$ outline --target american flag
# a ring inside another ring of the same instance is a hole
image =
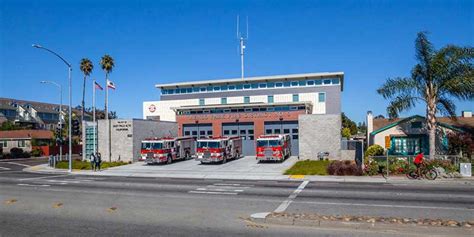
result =
[[[103,90],[103,89],[98,83],[94,81],[95,87],[96,89]]]
[[[116,89],[115,85],[112,81],[108,80],[107,81],[107,87],[115,90]]]

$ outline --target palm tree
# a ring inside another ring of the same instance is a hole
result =
[[[102,68],[106,74],[106,84],[105,84],[107,87],[108,83],[109,73],[111,73],[113,69],[114,65],[114,59],[109,55],[105,54],[101,59],[100,63]],[[105,103],[105,112],[107,115],[107,103]]]
[[[109,55],[105,54],[101,59],[100,63],[102,68],[106,74],[106,84],[104,85],[108,86],[109,77],[109,73],[113,71],[112,70],[114,66],[114,62],[113,58]],[[109,162],[111,162],[111,130],[110,121],[108,117],[108,104],[107,106],[108,89],[106,88],[105,108],[104,109],[106,118],[108,125],[108,152]]]
[[[83,73],[84,74],[83,85],[82,101],[81,116],[81,125],[84,118],[85,100],[85,92],[86,78],[91,74],[93,69],[93,65],[91,61],[87,58],[83,58],[80,62],[80,69]]]
[[[390,78],[376,91],[390,102],[387,108],[387,112],[390,118],[397,118],[400,112],[413,108],[416,104],[421,102],[426,105],[426,122],[429,133],[429,158],[433,159],[436,151],[435,142],[437,120],[436,116],[438,113],[456,119],[456,107],[452,99],[465,100],[474,100],[474,68],[473,64],[474,54],[474,48],[470,46],[466,47],[460,47],[452,45],[448,45],[437,51],[427,38],[426,33],[419,32],[415,41],[416,56],[418,63],[413,67],[410,77],[402,77]]]

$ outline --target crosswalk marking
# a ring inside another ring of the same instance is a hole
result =
[[[249,188],[250,188],[254,185],[244,185],[236,183],[213,183],[215,184],[204,186],[206,187],[199,187],[193,190],[189,191],[188,192],[188,193],[199,194],[212,194],[216,195],[220,194],[225,195],[237,195],[240,193],[242,193]]]
[[[12,170],[10,168],[2,167],[0,167],[0,170]]]

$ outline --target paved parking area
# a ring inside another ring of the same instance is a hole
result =
[[[281,179],[288,178],[282,175],[284,171],[292,166],[297,161],[297,157],[291,157],[282,163],[267,162],[263,163],[258,163],[254,156],[248,156],[235,160],[229,161],[224,164],[202,164],[196,160],[177,161],[171,164],[155,165],[148,165],[142,162],[139,162],[129,165],[111,168],[99,173],[106,175],[134,176],[149,177],[160,177],[183,178],[220,178],[227,179],[231,178],[240,179]]]

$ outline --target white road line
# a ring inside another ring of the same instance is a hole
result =
[[[247,185],[247,184],[244,186],[240,185],[242,184],[232,183],[216,183],[212,185],[217,186],[232,186],[247,187],[252,187],[255,185]]]
[[[205,188],[198,188],[195,190],[202,191],[213,191],[224,192],[228,191],[237,192],[242,192],[245,190],[240,190],[224,189],[215,189],[209,188],[211,189]]]
[[[308,204],[323,205],[327,205],[348,206],[353,206],[374,207],[379,207],[398,208],[402,208],[429,209],[435,209],[452,210],[473,211],[474,211],[474,209],[470,208],[463,208],[449,207],[429,206],[418,206],[402,205],[398,205],[378,204],[371,204],[351,203],[339,203],[333,202],[335,203],[325,202],[314,202],[296,201],[295,203]]]
[[[43,184],[41,185],[25,184],[16,184],[20,186],[24,186],[39,187],[49,187],[50,185]]]
[[[7,162],[5,163],[17,165],[25,167],[32,167],[29,165],[23,164],[15,162]]]
[[[227,192],[218,192],[202,191],[190,191],[187,193],[203,194],[215,194],[219,195],[217,194],[228,195],[236,195],[239,193]]]
[[[70,174],[65,174],[61,175],[49,176],[38,177],[30,178],[18,179],[21,181],[28,180],[43,179],[49,178],[60,177],[67,176]]]
[[[10,168],[2,167],[0,167],[0,170],[10,170]]]
[[[306,181],[302,182],[294,192],[282,203],[277,208],[274,212],[279,213],[284,212],[297,196],[305,187],[309,182],[307,179]]]

